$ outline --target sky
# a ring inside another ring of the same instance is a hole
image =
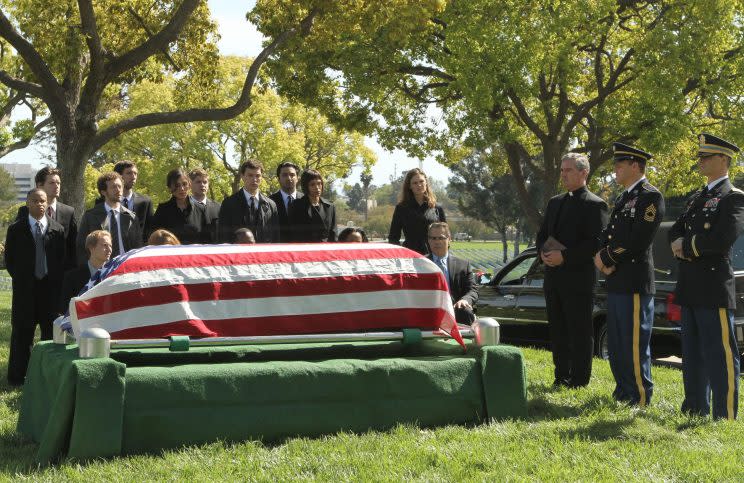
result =
[[[221,53],[225,55],[255,56],[261,49],[262,35],[245,19],[245,15],[254,5],[255,1],[213,0],[209,0],[208,4],[219,29],[220,38],[218,45]],[[408,156],[404,151],[398,150],[391,152],[385,150],[374,139],[367,137],[366,143],[377,155],[378,161],[372,172],[374,178],[373,183],[379,185],[386,183],[394,173],[404,171],[419,166],[419,160]],[[31,163],[36,169],[48,163],[49,152],[42,147],[33,144],[27,148],[11,153],[0,160],[4,163]],[[431,159],[427,159],[422,162],[423,169],[430,177],[445,182],[451,174],[448,168]],[[352,184],[358,181],[361,173],[361,168],[355,168],[348,180]]]

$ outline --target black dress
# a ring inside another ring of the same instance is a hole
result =
[[[170,200],[164,203],[160,203],[154,215],[151,227],[152,231],[159,229],[165,229],[173,233],[179,240],[183,244],[190,244],[211,243],[212,239],[211,232],[204,207],[187,198],[188,205],[185,210],[181,210],[177,205],[176,200],[173,196]]]
[[[431,223],[438,222],[446,222],[446,217],[443,208],[438,204],[431,208],[426,203],[419,205],[413,198],[407,202],[402,202],[396,205],[390,227],[388,242],[395,244],[400,245],[401,231],[404,236],[403,246],[422,254],[428,253],[427,236],[428,227]]]

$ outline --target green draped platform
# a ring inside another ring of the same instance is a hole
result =
[[[37,459],[42,465],[66,456],[83,459],[147,452],[218,440],[235,441],[254,439],[270,442],[293,436],[313,436],[341,431],[363,432],[372,429],[386,429],[398,423],[413,423],[423,426],[478,423],[491,419],[518,418],[526,415],[526,377],[522,352],[511,346],[470,347],[466,353],[451,341],[434,340],[406,346],[400,343],[375,343],[210,347],[193,348],[187,352],[171,352],[166,349],[117,350],[107,359],[79,359],[77,346],[41,342],[34,347],[23,392],[17,431],[39,444]]]

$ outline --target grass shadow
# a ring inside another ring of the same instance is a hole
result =
[[[635,417],[626,417],[626,418],[614,420],[602,420],[583,425],[577,428],[560,431],[561,439],[577,439],[596,441],[605,441],[614,439],[618,439],[623,436],[625,429],[633,424]]]
[[[528,389],[528,421],[544,421],[579,417],[589,412],[599,411],[604,408],[613,408],[617,405],[610,395],[591,395],[582,398],[582,402],[577,405],[575,400],[563,402],[556,401],[556,395],[565,392],[575,390],[538,382],[531,383]]]

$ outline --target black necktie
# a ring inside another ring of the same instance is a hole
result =
[[[287,199],[287,204],[286,208],[288,212],[291,206],[294,200],[292,196],[288,196]]]
[[[112,239],[112,253],[116,256],[121,254],[121,248],[119,244],[119,225],[116,218],[116,210],[110,210],[110,220],[109,227]]]
[[[43,279],[47,273],[46,258],[44,244],[44,238],[41,227],[41,223],[37,220],[34,234],[35,244],[35,265],[34,274],[36,279]]]

